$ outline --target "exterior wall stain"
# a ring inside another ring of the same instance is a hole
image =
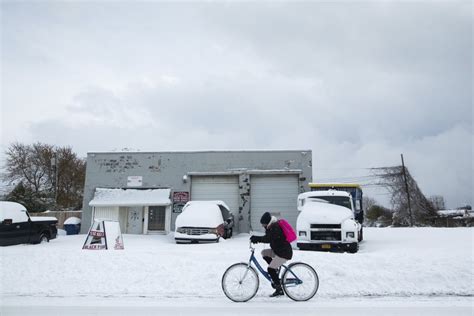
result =
[[[160,157],[154,165],[153,163],[148,167],[149,171],[154,172],[160,172],[162,163],[162,161]],[[169,162],[169,159],[168,160]]]
[[[138,160],[132,156],[120,156],[119,159],[95,159],[94,162],[100,169],[104,169],[108,173],[113,173],[117,172],[122,173],[128,170],[140,167]]]
[[[238,220],[237,221],[239,224],[239,231],[243,231],[247,227],[250,222],[250,179],[248,173],[240,173],[239,176],[239,196],[240,196]]]

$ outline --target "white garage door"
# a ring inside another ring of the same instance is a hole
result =
[[[191,189],[191,200],[222,200],[227,204],[235,216],[237,216],[239,207],[239,193],[238,176],[192,176]]]
[[[250,199],[251,215],[251,230],[258,231],[264,231],[260,223],[260,219],[264,212],[269,212],[278,217],[284,218],[294,227],[296,227],[296,221],[298,214],[296,206],[298,193],[298,175],[273,175],[271,176],[251,175],[251,195]]]

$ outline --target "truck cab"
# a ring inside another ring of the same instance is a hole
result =
[[[297,208],[300,213],[297,220],[297,247],[302,250],[341,250],[353,253],[358,252],[358,244],[362,226],[355,218],[355,210],[352,195],[348,192],[336,190],[327,190],[325,191],[313,191],[300,194],[297,201]]]
[[[58,221],[55,217],[31,217],[23,205],[15,202],[0,201],[0,246],[14,245],[28,243],[37,243],[46,242],[57,237],[57,230],[56,225]]]

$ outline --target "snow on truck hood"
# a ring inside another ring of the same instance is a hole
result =
[[[181,227],[200,227],[213,228],[223,224],[224,220],[221,213],[220,209],[217,204],[207,202],[197,203],[197,201],[193,201],[192,204],[188,205],[184,208],[182,213],[176,218],[175,224],[176,228]]]
[[[323,224],[331,224],[336,222],[341,223],[347,219],[352,219],[353,215],[352,211],[345,207],[324,202],[313,201],[309,201],[304,207],[297,220],[303,220],[307,222],[315,222]]]

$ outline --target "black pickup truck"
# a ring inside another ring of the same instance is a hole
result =
[[[0,246],[4,246],[28,243],[33,243],[50,242],[48,241],[57,237],[57,230],[56,225],[58,221],[55,217],[31,217],[23,205],[14,202],[0,201]]]

